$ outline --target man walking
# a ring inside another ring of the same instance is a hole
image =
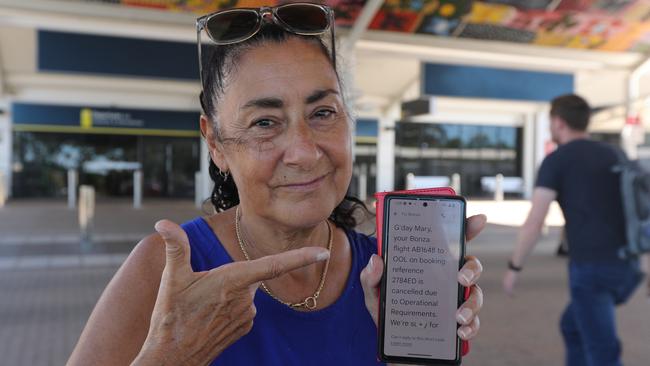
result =
[[[614,366],[621,365],[621,346],[616,333],[615,316],[615,306],[626,301],[638,285],[642,277],[637,259],[622,260],[618,256],[618,249],[626,244],[625,225],[620,190],[619,175],[611,170],[618,160],[615,148],[589,139],[587,128],[590,117],[590,107],[586,101],[577,95],[563,95],[551,101],[550,128],[553,141],[559,145],[558,149],[546,157],[540,168],[532,198],[532,207],[527,219],[521,229],[503,281],[504,290],[512,296],[518,274],[522,270],[526,258],[535,246],[551,202],[557,199],[562,209],[566,222],[566,235],[569,246],[569,275],[570,301],[561,318],[560,326],[566,349],[566,366]]]

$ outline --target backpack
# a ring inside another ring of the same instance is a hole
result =
[[[650,169],[642,165],[639,160],[630,160],[623,151],[619,149],[615,149],[618,156],[618,163],[613,167],[613,171],[620,173],[620,188],[625,221],[627,242],[625,246],[619,250],[619,257],[624,258],[636,257],[645,252],[650,252]]]

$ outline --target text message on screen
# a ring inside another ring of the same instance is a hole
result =
[[[388,201],[387,220],[388,230],[385,239],[387,261],[386,276],[384,353],[389,356],[427,358],[454,360],[456,356],[456,334],[457,326],[455,317],[458,301],[458,287],[457,276],[463,235],[464,205],[463,201],[448,199],[407,199],[395,198]]]

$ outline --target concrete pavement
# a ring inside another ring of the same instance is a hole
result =
[[[0,271],[0,330],[0,353],[3,365],[64,365],[92,309],[103,289],[115,271],[115,266],[98,266],[89,267],[71,267],[54,269],[12,270]],[[567,299],[565,260],[548,254],[537,254],[532,257],[524,273],[515,298],[508,298],[500,291],[500,281],[504,266],[504,256],[498,253],[483,253],[481,258],[485,266],[484,276],[480,282],[485,292],[485,304],[481,317],[482,326],[480,335],[472,344],[472,351],[462,364],[469,366],[545,366],[562,364],[563,348],[558,328],[558,319]],[[624,361],[627,366],[643,366],[648,364],[650,333],[650,304],[642,291],[638,291],[630,302],[618,310],[619,328],[624,346]]]
[[[22,246],[44,244],[63,244],[78,243],[80,236],[77,210],[67,208],[65,200],[10,200],[4,207],[0,207],[0,245],[7,245],[18,244]],[[93,228],[94,242],[103,243],[110,243],[132,241],[137,241],[152,232],[154,223],[159,219],[166,218],[179,223],[205,213],[200,209],[195,208],[193,202],[185,200],[144,200],[142,208],[138,209],[133,208],[130,200],[120,199],[103,199],[97,201]],[[210,207],[205,206],[206,213]]]
[[[189,200],[145,200],[142,208],[134,210],[129,199],[104,199],[97,200],[93,230],[92,245],[81,245],[77,210],[68,209],[64,200],[10,200],[5,207],[0,207],[0,269],[22,269],[80,267],[99,265],[119,265],[136,242],[155,231],[153,227],[156,221],[165,218],[180,223],[213,211],[208,203],[199,210]],[[529,207],[524,201],[507,201],[503,202],[483,201],[469,201],[467,214],[486,213],[490,222],[501,224],[518,222]],[[508,252],[512,246],[512,238],[507,234],[503,237],[501,226],[495,225],[489,233],[484,233],[485,241],[474,250],[483,250]],[[555,244],[552,240],[540,246],[538,250],[551,253],[555,248]],[[362,229],[369,233],[374,232],[374,223],[372,219],[362,225]],[[549,222],[552,224],[558,222],[557,213],[551,212]]]
[[[92,245],[81,245],[77,210],[67,209],[66,202],[59,200],[13,200],[0,209],[0,269],[25,269],[79,267],[90,267],[98,265],[108,265],[117,266],[122,263],[126,255],[137,242],[154,231],[155,222],[164,218],[180,223],[211,211],[207,205],[202,209],[197,209],[190,200],[145,200],[141,209],[133,209],[130,200],[118,199],[104,200],[97,202],[93,228]]]
[[[0,365],[61,365],[65,363],[97,299],[123,259],[138,240],[153,231],[153,223],[163,217],[181,222],[201,214],[190,202],[146,202],[142,210],[134,210],[125,202],[101,202],[97,208],[98,221],[95,231],[98,235],[123,235],[120,240],[101,240],[86,251],[79,247],[75,211],[67,211],[64,202],[10,202],[0,212],[0,246]],[[472,366],[497,366],[519,365],[542,366],[563,364],[563,348],[558,326],[558,319],[567,301],[566,278],[566,260],[554,256],[559,230],[553,227],[543,239],[523,272],[517,294],[513,299],[502,294],[500,283],[507,257],[517,232],[516,228],[489,224],[485,231],[473,242],[468,245],[468,253],[478,255],[486,268],[481,283],[485,293],[485,304],[481,317],[482,326],[479,338],[473,342],[473,351],[462,364]],[[623,341],[625,366],[645,366],[650,358],[650,305],[644,291],[639,290],[628,304],[618,309],[619,329]],[[15,238],[31,236],[41,238],[25,243],[17,242]],[[14,241],[6,240],[10,233]]]

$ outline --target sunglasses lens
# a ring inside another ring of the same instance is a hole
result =
[[[259,20],[257,13],[255,11],[242,9],[226,12],[216,14],[207,21],[206,30],[211,38],[216,42],[235,42],[243,39],[249,36],[255,29]]]
[[[319,6],[307,4],[287,4],[276,9],[276,14],[279,19],[295,31],[303,33],[313,33],[315,34],[324,32],[329,27],[329,17],[325,10]]]

